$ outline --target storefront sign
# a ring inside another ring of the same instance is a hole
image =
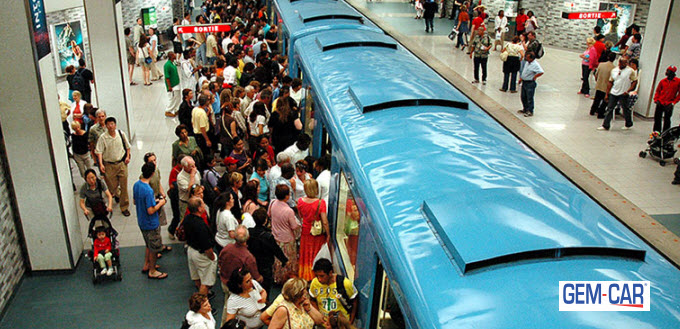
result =
[[[45,11],[43,0],[30,0],[29,2],[32,25],[33,27],[33,36],[37,51],[38,60],[50,53],[49,36],[47,26],[46,24]]]
[[[618,17],[616,12],[603,11],[605,12],[562,12],[562,18],[575,20],[578,19],[612,19]]]
[[[175,34],[198,33],[207,33],[226,32],[230,32],[231,28],[230,24],[226,23],[221,24],[216,24],[194,25],[186,25],[174,26]]]

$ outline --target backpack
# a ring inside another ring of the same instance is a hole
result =
[[[352,312],[353,305],[352,301],[348,295],[346,290],[344,284],[345,277],[337,273],[336,278],[336,283],[337,291],[340,295],[341,296],[337,299],[343,306],[348,313]]]
[[[536,58],[538,59],[542,58],[545,54],[544,48],[540,42],[536,41],[538,45],[536,51]]]
[[[85,70],[83,69],[78,69],[74,75],[72,81],[73,86],[74,90],[79,90],[77,91],[86,90],[86,83],[87,83],[81,73]]]

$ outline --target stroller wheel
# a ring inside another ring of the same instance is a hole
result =
[[[647,154],[647,152],[643,151],[642,150],[639,154],[639,157],[642,158],[646,158]]]
[[[659,163],[661,167],[662,165],[662,167],[666,165],[666,162],[664,160],[660,160]]]

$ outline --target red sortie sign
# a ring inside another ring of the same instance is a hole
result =
[[[198,25],[194,25],[174,26],[175,31],[177,34],[196,33],[207,33],[226,32],[230,32],[231,28],[230,24],[225,23],[223,24],[214,24]]]
[[[617,15],[616,12],[562,12],[562,18],[575,20],[578,19],[609,19],[616,18]]]

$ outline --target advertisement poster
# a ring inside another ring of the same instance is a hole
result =
[[[142,9],[142,13],[143,25],[146,31],[149,28],[157,28],[157,17],[156,8],[154,7],[150,7],[148,8],[144,8]]]
[[[612,19],[598,19],[597,23],[602,29],[602,34],[604,34],[607,40],[611,40],[616,43],[625,33],[625,29],[629,26],[633,24],[636,5],[632,4],[624,3],[600,2],[598,10],[601,11],[614,11],[617,13],[617,17]]]
[[[504,3],[503,8],[502,8],[506,17],[516,17],[517,15],[519,2],[516,0],[506,0]]]
[[[53,32],[53,40],[55,52],[55,60],[57,64],[57,71],[59,75],[64,75],[66,67],[73,64],[77,69],[79,59],[84,57],[84,49],[81,25],[80,20],[66,23],[56,24],[52,26]]]

